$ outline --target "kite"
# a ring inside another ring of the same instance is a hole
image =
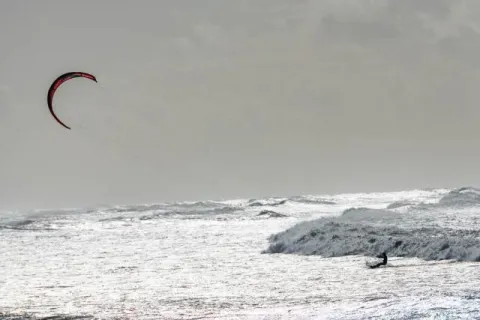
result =
[[[57,122],[63,126],[64,127],[70,130],[71,128],[64,124],[56,115],[53,110],[52,101],[53,103],[53,97],[55,93],[55,92],[61,84],[68,80],[79,77],[83,77],[91,80],[97,82],[96,77],[88,73],[80,72],[68,72],[58,77],[51,85],[48,91],[47,101],[50,112]]]

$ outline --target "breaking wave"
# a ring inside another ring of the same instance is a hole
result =
[[[273,235],[269,238],[270,246],[261,253],[282,253],[308,255],[319,255],[325,257],[333,257],[353,255],[377,256],[380,252],[387,251],[390,256],[405,257],[415,257],[427,260],[442,260],[451,259],[461,261],[480,261],[480,231],[439,228],[402,228],[397,226],[402,220],[402,214],[386,210],[360,208],[345,210],[341,216],[322,218],[312,221],[299,223],[283,232]]]
[[[451,191],[445,195],[439,200],[438,205],[446,207],[455,207],[476,206],[480,206],[480,189],[471,187],[462,187],[464,188],[455,189]]]

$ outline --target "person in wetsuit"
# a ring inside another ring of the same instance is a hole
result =
[[[383,258],[383,261],[375,265],[369,267],[371,268],[374,269],[372,268],[377,268],[381,266],[382,265],[386,265],[387,263],[387,259],[388,261],[387,257],[386,252],[383,252],[382,255],[378,256],[379,258]]]

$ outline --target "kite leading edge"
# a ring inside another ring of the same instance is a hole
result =
[[[88,73],[82,72],[68,72],[58,77],[51,85],[48,91],[47,101],[50,112],[57,122],[66,128],[70,130],[71,128],[62,122],[56,115],[53,110],[53,97],[55,93],[59,86],[68,80],[79,77],[83,77],[91,80],[97,82],[96,77]]]

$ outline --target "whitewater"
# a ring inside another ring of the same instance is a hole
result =
[[[480,319],[480,190],[470,187],[454,189],[435,189],[372,193],[307,196],[114,206],[97,208],[0,212],[0,319],[322,319]],[[367,267],[384,250],[389,258],[387,266],[372,270]]]

